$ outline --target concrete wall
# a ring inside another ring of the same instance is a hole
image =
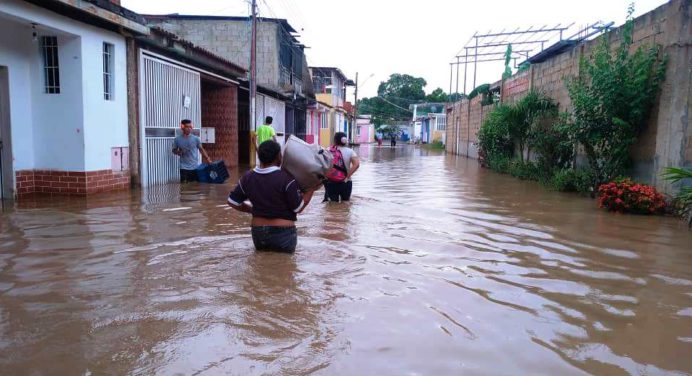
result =
[[[668,58],[666,78],[648,124],[632,151],[634,163],[632,174],[636,179],[650,183],[665,191],[672,190],[660,177],[661,170],[668,166],[692,166],[692,129],[688,127],[689,110],[691,106],[692,56],[689,42],[692,38],[690,2],[685,0],[674,0],[636,19],[633,33],[634,47],[660,45]],[[528,71],[513,76],[501,82],[501,102],[511,103],[523,97],[530,89],[545,93],[557,102],[561,111],[569,110],[571,104],[565,82],[566,78],[579,75],[579,59],[588,56],[598,42],[602,36],[551,58],[544,62],[532,65]],[[492,107],[481,107],[479,98],[475,98],[470,103],[466,100],[455,103],[448,109],[446,150],[452,153],[476,158],[477,132],[483,120]],[[621,28],[609,34],[611,45],[616,46],[621,40]]]
[[[215,20],[167,19],[149,19],[150,25],[156,25],[220,56],[244,68],[249,69],[250,63],[250,44],[251,30],[249,21]],[[279,90],[279,41],[278,24],[270,22],[260,22],[258,26],[257,51],[257,70],[258,84],[274,90]]]
[[[84,170],[89,171],[111,169],[111,148],[128,146],[127,70],[126,57],[126,47],[124,38],[120,35],[103,31],[83,37],[81,46],[82,52],[82,93],[84,113],[83,117],[84,131]],[[104,100],[103,73],[103,61],[102,54],[104,41],[114,45],[114,88],[112,100]]]
[[[32,99],[32,67],[29,63],[35,55],[38,46],[32,42],[30,37],[25,40],[16,35],[31,35],[31,27],[26,24],[4,21],[0,26],[0,66],[8,66],[9,90],[11,94],[10,107],[10,114],[12,145],[12,149],[14,157],[14,171],[33,168],[34,164],[34,143]]]

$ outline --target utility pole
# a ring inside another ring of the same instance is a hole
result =
[[[351,128],[351,138],[350,136],[351,143],[353,143],[355,139],[356,132],[355,131],[357,127],[357,117],[358,111],[357,113],[358,105],[358,72],[356,72],[355,88],[354,97],[354,105],[353,124]]]
[[[250,119],[249,130],[254,133],[256,129],[256,93],[257,89],[256,68],[256,47],[257,33],[256,0],[252,0],[251,7],[251,40],[250,63],[249,95],[250,97]],[[251,145],[251,151],[255,146]],[[253,159],[251,155],[249,159]],[[259,165],[259,162],[255,162]]]
[[[460,66],[459,57],[457,57],[456,66],[456,85],[455,94],[459,92],[459,70]]]

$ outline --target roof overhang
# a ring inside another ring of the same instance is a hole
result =
[[[149,28],[145,25],[144,20],[140,15],[107,0],[24,0],[26,1],[65,16],[88,24],[118,32],[126,30],[136,34],[148,35],[150,32]]]

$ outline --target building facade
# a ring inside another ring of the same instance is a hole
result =
[[[375,129],[374,125],[372,121],[371,115],[359,115],[356,120],[356,137],[355,142],[360,144],[369,143],[375,142]]]
[[[285,19],[260,18],[258,24],[257,47],[257,81],[258,87],[257,114],[255,124],[240,127],[239,136],[248,148],[242,151],[241,160],[254,160],[254,152],[249,144],[249,140],[254,129],[262,124],[266,115],[273,116],[273,124],[282,142],[288,134],[294,134],[304,139],[307,133],[306,120],[311,88],[304,48],[295,37],[295,31]],[[219,56],[247,70],[250,62],[250,21],[248,17],[231,17],[176,15],[145,15],[149,26],[155,25]],[[310,87],[306,91],[306,82]]]
[[[126,32],[131,35],[144,35],[149,31],[136,15],[119,7],[117,3],[102,2],[98,5],[61,0],[32,1],[7,0],[0,2],[0,70],[0,122],[2,197],[9,198],[36,193],[49,193],[81,195],[130,188],[128,140],[128,104],[125,37],[121,33]]]
[[[193,132],[200,135],[205,149],[212,160],[224,160],[228,169],[239,165],[239,141],[238,137],[239,113],[244,112],[238,100],[240,81],[247,74],[244,69],[171,33],[158,28],[151,28],[150,35],[137,37],[134,43],[128,45],[128,70],[133,79],[128,81],[131,102],[136,109],[130,112],[130,139],[133,182],[148,186],[179,181],[179,158],[170,152],[173,140],[180,132],[179,126],[182,119],[191,119],[195,128]]]
[[[320,132],[319,144],[325,147],[329,146],[332,138],[335,132],[343,132],[350,134],[349,112],[346,103],[346,87],[354,85],[352,81],[346,78],[340,69],[333,67],[310,67],[310,74],[312,81],[314,93],[317,102],[330,107],[328,115],[328,125],[322,124],[322,128]]]

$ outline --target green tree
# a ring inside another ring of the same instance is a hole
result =
[[[572,105],[572,123],[569,128],[572,138],[582,145],[586,154],[590,167],[595,174],[594,187],[597,183],[608,181],[623,174],[630,163],[630,149],[645,125],[657,95],[660,84],[665,76],[665,59],[659,59],[659,46],[645,48],[641,46],[632,53],[633,13],[634,9],[632,4],[628,10],[627,21],[621,30],[621,39],[619,45],[611,50],[610,44],[613,31],[606,34],[595,48],[591,56],[580,61],[580,73],[578,77],[568,80],[567,85]]]
[[[408,108],[410,104],[423,102],[426,97],[423,89],[427,83],[423,78],[415,77],[405,74],[392,74],[387,81],[381,82],[378,88],[378,97],[364,98],[358,102],[359,108],[359,114],[368,114],[372,115],[373,123],[378,127],[384,124],[391,124],[398,121],[408,120],[412,117],[412,112]]]
[[[505,68],[502,77],[503,80],[508,78],[512,76],[512,70],[510,66],[510,62],[512,54],[512,48],[511,44],[508,44],[507,47],[505,54]]]
[[[437,102],[439,103],[448,101],[449,97],[441,88],[437,88],[432,92],[425,97],[426,102]]]

